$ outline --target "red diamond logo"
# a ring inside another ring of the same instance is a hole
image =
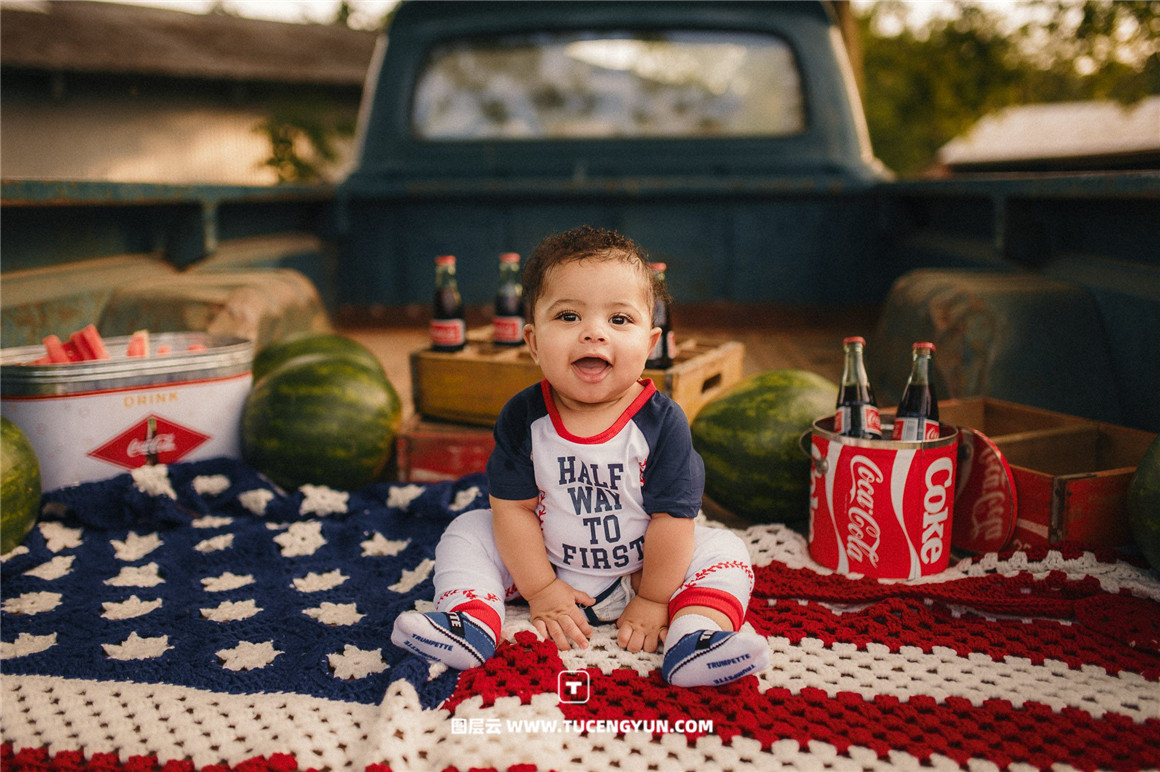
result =
[[[209,439],[209,436],[155,415],[151,414],[95,449],[88,452],[87,455],[131,470],[147,464],[170,464],[176,462]]]

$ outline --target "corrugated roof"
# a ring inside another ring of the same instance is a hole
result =
[[[217,13],[199,15],[172,10],[76,0],[38,1],[0,5],[0,65],[63,72],[142,74],[217,80],[282,82],[361,86],[372,55],[376,34],[339,25],[298,24],[241,18]]]
[[[1025,161],[1042,161],[1160,154],[1160,97],[1148,97],[1132,105],[1100,101],[1035,104],[1010,107],[982,118],[967,132],[944,145],[938,152],[940,162],[951,167],[997,164]]]

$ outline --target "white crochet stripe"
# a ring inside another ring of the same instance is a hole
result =
[[[80,749],[87,755],[100,752],[117,753],[123,762],[133,755],[152,756],[162,761],[189,759],[198,767],[225,763],[233,766],[252,758],[280,753],[294,754],[301,769],[311,768],[339,770],[356,768],[349,750],[366,746],[365,734],[380,716],[377,706],[326,700],[297,694],[261,694],[239,695],[208,692],[179,686],[96,681],[53,677],[4,675],[0,682],[0,701],[3,705],[3,740],[16,748],[48,748],[50,753]]]
[[[881,694],[905,700],[921,694],[942,702],[949,697],[965,698],[978,707],[990,699],[1005,700],[1018,707],[1030,700],[1058,711],[1068,707],[1082,710],[1096,718],[1115,713],[1139,722],[1160,718],[1160,685],[1128,671],[1112,676],[1101,666],[1085,665],[1075,671],[1056,659],[1036,665],[1026,658],[1009,656],[998,662],[986,654],[972,653],[965,657],[946,647],[935,647],[929,654],[916,647],[905,646],[895,653],[882,644],[871,643],[862,651],[852,644],[841,643],[827,647],[822,640],[807,638],[794,645],[781,636],[769,638],[772,666],[759,676],[761,692],[778,686],[796,693],[813,686],[833,697],[842,692],[854,692],[869,700]]]
[[[628,732],[621,736],[593,731],[585,735],[564,730],[564,714],[559,710],[556,694],[536,694],[526,706],[515,697],[498,698],[492,707],[482,707],[482,697],[472,697],[459,704],[453,717],[446,710],[420,711],[418,698],[411,685],[401,680],[391,686],[383,703],[380,723],[368,735],[379,742],[362,762],[383,764],[397,770],[436,770],[454,766],[504,769],[517,764],[534,764],[539,770],[558,769],[573,772],[602,772],[609,769],[652,770],[659,772],[687,772],[691,770],[777,770],[811,772],[818,770],[864,770],[868,772],[959,770],[961,765],[943,756],[933,756],[926,765],[910,754],[893,750],[882,760],[873,749],[853,745],[842,755],[833,745],[812,740],[804,750],[792,739],[777,741],[764,751],[758,740],[737,736],[726,745],[717,734],[703,735],[690,744],[683,733],[670,732],[655,738],[651,732]],[[452,732],[452,721],[477,721],[475,733]],[[548,727],[550,721],[560,721],[559,731],[527,731],[524,721],[541,722],[532,726]],[[1027,772],[1033,767],[1015,764],[1009,769]],[[983,763],[978,769],[994,769],[993,765]]]

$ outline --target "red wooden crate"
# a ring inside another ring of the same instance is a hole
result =
[[[456,479],[467,474],[485,471],[487,461],[495,445],[492,430],[481,427],[425,420],[416,414],[405,422],[396,440],[398,477],[401,482],[433,482]]]

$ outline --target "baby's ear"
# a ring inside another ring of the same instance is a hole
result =
[[[534,362],[538,363],[538,352],[535,334],[535,329],[533,323],[526,323],[523,329],[523,338],[528,347],[529,353]]]

